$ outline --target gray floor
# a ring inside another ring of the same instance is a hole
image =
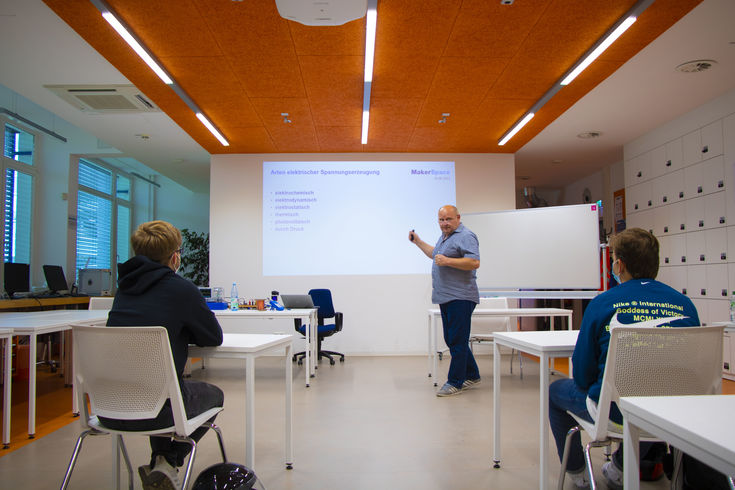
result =
[[[454,397],[437,398],[428,374],[426,357],[348,357],[345,363],[332,366],[324,360],[309,389],[303,385],[303,367],[294,366],[294,470],[284,469],[284,435],[283,360],[271,357],[259,359],[256,364],[256,393],[255,470],[267,489],[372,489],[381,488],[422,489],[538,489],[538,364],[526,361],[523,380],[509,374],[508,358],[503,358],[503,468],[492,469],[492,356],[478,356],[483,381],[480,386]],[[80,428],[72,424],[29,445],[0,458],[0,487],[4,489],[58,489]],[[225,410],[219,417],[230,459],[244,463],[244,386],[242,365],[235,361],[212,360],[205,371],[195,370],[193,377],[215,383],[225,390]],[[107,437],[87,438],[70,484],[70,489],[110,488],[111,444]],[[214,435],[207,435],[200,443],[193,474],[218,461],[219,453]],[[146,464],[149,456],[147,439],[132,436],[125,439],[134,465]],[[595,450],[594,463],[600,488],[606,488],[599,469],[603,461],[601,450]],[[551,459],[550,485],[554,489],[559,466],[555,456]],[[668,488],[666,478],[654,484],[642,484],[641,488]],[[439,365],[443,377],[449,363],[447,358]],[[141,488],[136,474],[135,488]],[[574,487],[568,480],[566,488]]]

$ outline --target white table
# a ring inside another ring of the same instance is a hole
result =
[[[493,375],[494,385],[493,389],[494,423],[494,467],[499,469],[501,458],[501,431],[500,416],[501,412],[500,395],[501,386],[499,345],[505,346],[540,357],[540,403],[539,426],[540,449],[539,472],[539,489],[548,488],[548,445],[549,441],[548,412],[549,360],[558,357],[570,357],[573,353],[579,331],[569,330],[541,331],[499,332],[494,333],[494,371]]]
[[[645,431],[666,441],[678,449],[727,475],[735,475],[735,427],[732,423],[732,415],[735,411],[735,395],[701,395],[699,396],[675,396],[621,397],[620,408],[624,417],[624,485],[626,489],[635,490],[639,489],[639,431]]]
[[[9,328],[13,329],[13,335],[29,337],[29,395],[28,430],[29,438],[35,438],[36,392],[36,372],[37,336],[41,334],[60,332],[71,329],[71,324],[104,324],[107,319],[107,311],[101,310],[48,310],[50,311],[0,313],[0,328]],[[73,396],[73,412],[78,413],[76,396]],[[63,334],[61,352],[63,357]],[[9,410],[5,416],[9,418]]]
[[[475,308],[472,317],[549,317],[551,321],[551,329],[554,330],[554,317],[566,317],[568,320],[568,328],[572,329],[572,316],[573,310],[554,308]],[[437,368],[437,346],[438,342],[437,338],[438,324],[441,318],[441,312],[439,308],[428,309],[428,352],[429,372],[428,376],[434,379],[434,386],[437,386],[436,376]]]
[[[291,469],[293,464],[293,439],[292,435],[293,423],[291,348],[292,335],[260,334],[239,334],[225,333],[222,345],[215,347],[205,347],[189,346],[189,357],[222,358],[246,359],[245,374],[246,402],[245,418],[246,422],[245,432],[246,440],[246,446],[245,465],[250,468],[254,468],[254,407],[254,380],[255,358],[269,352],[285,349],[285,461],[287,469]]]
[[[9,328],[0,329],[0,339],[4,340],[4,355],[3,378],[3,422],[2,443],[4,449],[9,449],[10,437],[11,387],[12,378],[11,374],[12,366],[11,357],[12,353],[11,349],[12,343],[13,330]]]
[[[226,324],[222,327],[224,332],[235,333],[246,333],[239,328],[241,324],[253,319],[284,320],[293,320],[298,319],[302,321],[302,324],[307,325],[305,339],[305,357],[306,361],[305,378],[305,383],[306,387],[310,387],[310,377],[314,377],[316,372],[317,348],[317,326],[318,322],[317,313],[317,308],[312,308],[308,309],[285,309],[281,311],[271,310],[265,310],[241,309],[236,311],[224,310],[214,310],[215,315],[219,320],[228,319],[233,319],[238,321],[238,326],[237,331],[232,331]],[[293,325],[291,323],[285,331],[292,331]]]

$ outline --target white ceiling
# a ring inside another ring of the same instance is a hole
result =
[[[622,160],[624,144],[668,121],[730,90],[735,88],[735,0],[704,0],[701,4],[582,99],[516,153],[516,173],[518,187],[559,188]],[[167,177],[194,191],[209,192],[209,154],[164,113],[124,115],[94,115],[82,113],[43,87],[49,84],[124,84],[128,81],[39,0],[0,0],[0,79],[0,83],[20,94]],[[696,59],[715,59],[718,63],[711,71],[696,74],[685,74],[675,71],[676,65]],[[600,131],[602,136],[595,139],[580,140],[576,135],[585,131]],[[139,138],[140,134],[149,135],[148,139]]]

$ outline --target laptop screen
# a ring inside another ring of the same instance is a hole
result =
[[[292,309],[314,308],[314,305],[311,296],[307,294],[305,295],[294,295],[282,294],[281,299],[285,308]]]
[[[44,274],[48,288],[51,292],[66,291],[69,289],[62,267],[57,265],[43,265]]]

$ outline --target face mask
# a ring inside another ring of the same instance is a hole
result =
[[[617,260],[613,262],[611,270],[612,275],[615,280],[618,284],[621,284],[622,282],[619,276],[614,271],[614,264],[619,261]]]

